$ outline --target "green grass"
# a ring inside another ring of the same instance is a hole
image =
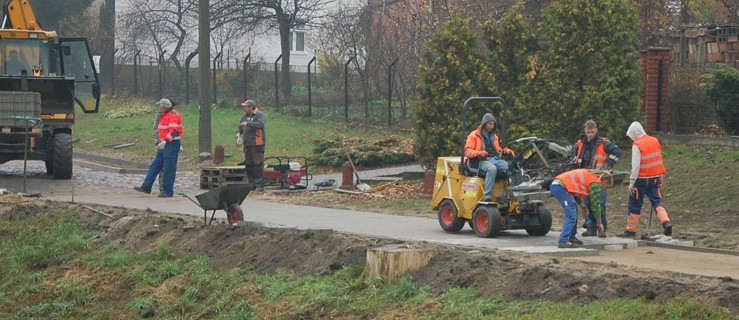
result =
[[[73,213],[61,213],[21,220],[9,220],[0,225],[0,319],[56,318],[139,318],[153,311],[157,318],[168,319],[218,318],[231,319],[302,318],[496,319],[646,319],[732,319],[726,311],[694,299],[677,299],[665,302],[650,302],[640,299],[618,299],[580,303],[561,303],[546,301],[511,301],[501,297],[487,298],[470,289],[454,288],[439,296],[429,294],[426,288],[415,286],[408,276],[392,280],[362,276],[362,265],[348,266],[329,276],[314,274],[297,277],[284,269],[262,276],[246,268],[223,272],[215,272],[207,257],[190,255],[182,258],[175,258],[165,244],[151,251],[139,254],[111,243],[97,247],[77,241],[65,241],[64,238],[85,239],[93,238],[95,234],[84,229]],[[38,264],[39,259],[51,252],[62,255],[53,263]],[[18,260],[17,248],[26,248],[24,256],[37,258]],[[37,237],[27,237],[28,230],[36,232]]]
[[[77,113],[74,135],[74,140],[79,140],[74,146],[79,150],[106,153],[124,152],[143,157],[152,157],[154,153],[154,146],[152,138],[154,114],[159,110],[148,101],[113,100],[103,104],[98,114],[87,114]],[[397,135],[408,137],[412,134],[410,130],[380,127],[373,127],[355,123],[334,122],[297,117],[287,109],[281,113],[267,108],[262,109],[266,118],[266,155],[308,156],[313,153],[314,142],[320,139],[334,139],[342,137],[360,137],[370,139],[377,139],[391,135]],[[235,144],[235,131],[242,114],[242,109],[237,105],[232,108],[214,108],[211,112],[211,126],[212,148],[218,145],[224,146],[226,153],[232,155],[223,165],[233,165],[244,160],[242,152]],[[184,130],[183,146],[184,152],[180,157],[195,162],[199,152],[199,111],[195,104],[176,106],[177,111],[182,115]],[[110,146],[132,142],[136,145],[113,151]],[[111,113],[122,117],[111,118]]]

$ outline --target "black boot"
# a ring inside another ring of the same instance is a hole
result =
[[[662,224],[664,231],[664,235],[667,236],[671,236],[672,232],[672,225],[670,221],[667,221]]]

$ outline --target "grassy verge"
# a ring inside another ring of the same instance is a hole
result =
[[[74,140],[79,140],[75,145],[78,150],[132,157],[148,162],[155,152],[152,138],[154,114],[159,110],[150,101],[128,100],[108,101],[97,114],[77,114],[74,136]],[[266,155],[303,156],[311,156],[316,141],[320,139],[335,139],[343,137],[359,137],[367,139],[378,139],[393,135],[408,137],[412,134],[409,130],[400,128],[373,127],[349,123],[307,119],[267,109],[262,109],[266,118]],[[236,146],[234,133],[242,114],[242,110],[238,105],[231,108],[214,108],[211,113],[212,134],[211,141],[212,148],[218,145],[224,146],[226,154],[232,154],[223,165],[235,165],[243,160],[243,152]],[[182,115],[185,134],[183,141],[183,152],[180,157],[186,167],[195,169],[202,164],[198,161],[199,111],[195,104],[176,106],[177,111]],[[111,146],[126,143],[136,143],[131,146],[115,150]]]
[[[113,244],[97,247],[88,242],[98,231],[85,228],[74,212],[58,212],[22,220],[9,220],[0,225],[0,317],[7,319],[60,318],[103,318],[132,319],[144,317],[189,319],[218,317],[226,319],[333,318],[362,319],[487,319],[491,318],[532,319],[562,319],[595,318],[620,319],[644,318],[701,319],[730,319],[731,315],[724,309],[706,305],[699,300],[681,299],[659,303],[636,299],[619,299],[593,302],[588,304],[541,301],[511,301],[501,298],[486,298],[469,289],[452,289],[440,295],[431,295],[427,289],[415,287],[409,277],[392,280],[362,277],[362,266],[349,266],[327,276],[312,274],[296,278],[284,269],[270,274],[258,274],[245,267],[228,272],[215,272],[207,257],[192,255],[182,258],[175,257],[167,245],[160,245],[157,249],[140,254]]]

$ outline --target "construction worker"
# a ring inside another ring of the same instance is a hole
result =
[[[617,145],[606,138],[599,136],[597,124],[592,120],[587,120],[584,126],[584,133],[573,147],[573,149],[576,155],[574,160],[577,164],[577,168],[594,169],[611,169],[622,154],[622,152]],[[597,225],[592,214],[585,219],[584,227],[588,229],[581,234],[585,237],[598,235],[605,238],[605,233],[598,234],[597,229]],[[607,193],[604,189],[601,193],[600,204],[601,220],[607,232],[608,226],[606,212]],[[592,205],[590,197],[585,197],[583,201],[589,212],[593,212]]]
[[[262,191],[264,190],[263,172],[264,168],[264,157],[266,140],[265,139],[265,116],[256,106],[255,100],[247,100],[241,104],[244,112],[236,131],[237,143],[243,145],[243,150],[245,154],[245,169],[248,181],[256,185],[257,190]]]
[[[647,135],[641,124],[637,120],[630,125],[627,131],[627,136],[634,141],[632,148],[632,167],[628,185],[629,195],[629,200],[628,205],[629,215],[623,237],[635,237],[637,233],[640,215],[643,203],[644,196],[648,197],[652,205],[663,228],[664,234],[668,236],[672,234],[672,224],[669,218],[666,210],[661,203],[661,195],[660,188],[662,184],[662,177],[666,172],[663,161],[660,142],[652,136]]]
[[[160,107],[161,115],[158,126],[158,137],[160,141],[156,147],[158,151],[150,166],[146,176],[141,186],[133,188],[137,191],[145,193],[151,193],[152,186],[158,174],[163,173],[163,188],[158,197],[164,198],[173,197],[174,192],[173,190],[176,172],[178,157],[181,147],[181,139],[184,133],[181,117],[178,112],[173,109],[175,105],[168,99],[161,99],[155,104]]]
[[[551,194],[561,205],[564,210],[565,214],[563,221],[563,227],[558,242],[558,248],[575,248],[584,244],[574,236],[576,228],[578,213],[577,206],[579,206],[585,216],[594,216],[598,230],[601,234],[605,232],[601,219],[600,206],[594,206],[591,213],[581,199],[587,197],[598,199],[600,198],[600,194],[603,190],[611,187],[613,183],[612,175],[606,171],[583,169],[575,169],[556,176],[550,187]]]
[[[466,140],[465,149],[465,155],[473,167],[479,162],[478,169],[485,173],[485,181],[483,202],[488,202],[492,201],[495,178],[498,172],[506,173],[508,170],[508,162],[500,158],[504,154],[509,154],[513,156],[514,152],[507,148],[501,148],[499,144],[499,138],[494,132],[497,126],[497,122],[494,116],[487,112],[482,118],[480,126],[469,134]]]

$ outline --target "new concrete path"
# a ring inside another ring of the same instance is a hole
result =
[[[246,200],[242,205],[246,220],[271,226],[304,229],[331,229],[337,231],[368,236],[389,238],[414,242],[428,242],[464,246],[473,248],[506,250],[564,256],[598,255],[598,251],[592,248],[601,249],[608,245],[611,250],[638,246],[635,240],[612,237],[606,238],[584,238],[589,248],[567,249],[556,248],[559,232],[552,232],[542,237],[529,236],[522,230],[506,231],[496,238],[478,238],[468,226],[457,234],[444,233],[436,219],[365,212],[294,205],[252,200],[247,196]],[[157,198],[155,194],[150,195],[139,193],[132,190],[121,190],[103,197],[87,193],[78,193],[75,197],[75,202],[101,204],[184,214],[203,217],[204,213],[199,206],[179,195],[172,198]],[[48,197],[55,200],[70,201],[70,195],[56,194]],[[220,223],[225,217],[225,212],[219,209],[216,213],[216,223]],[[188,193],[192,198],[196,193]],[[207,213],[209,218],[212,211]]]

